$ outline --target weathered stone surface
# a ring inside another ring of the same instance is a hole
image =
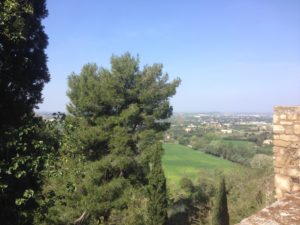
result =
[[[287,141],[281,140],[274,140],[273,144],[276,146],[283,147],[288,147],[291,143]]]
[[[273,130],[274,134],[279,134],[284,133],[285,129],[284,130],[284,126],[280,125],[273,125]]]
[[[273,124],[275,124],[279,122],[279,116],[275,114],[273,116]]]
[[[275,174],[275,185],[276,189],[278,188],[282,190],[283,191],[290,192],[291,190],[291,178],[287,176],[280,174]]]
[[[293,149],[299,149],[300,145],[300,143],[296,143],[298,142],[294,143],[291,143],[291,145],[289,147]]]
[[[283,133],[288,134],[295,134],[294,129],[294,127],[292,126],[285,126],[285,132]]]
[[[273,162],[275,174],[275,182],[276,192],[277,198],[282,198],[287,193],[293,190],[298,190],[298,185],[300,185],[300,106],[292,107],[286,107],[280,106],[274,108],[274,112],[273,121],[276,121],[273,126],[273,145],[274,143],[273,151],[274,153]]]
[[[300,170],[297,168],[285,168],[287,169],[283,169],[282,172],[281,170],[282,174],[286,174],[287,176],[294,177],[300,177]]]
[[[299,135],[300,133],[300,125],[296,124],[295,126],[294,124],[294,133]]]
[[[268,207],[253,215],[248,218],[244,219],[238,224],[236,225],[300,225],[300,192],[296,192],[286,196],[284,199],[277,201]]]
[[[300,191],[300,184],[293,184],[292,191],[295,192],[296,191]]]
[[[280,135],[279,134],[277,135],[274,134],[273,136],[273,140],[277,140],[280,139]]]
[[[281,157],[277,156],[274,156],[274,159],[273,164],[275,167],[282,168],[286,165],[288,165],[290,163],[291,159],[288,155],[282,155]]]
[[[239,225],[300,225],[300,106],[292,107],[286,107],[280,106],[274,108],[273,125],[273,153],[274,151],[273,162],[275,175],[274,180],[276,194],[277,202],[248,218],[243,220]]]
[[[282,140],[290,142],[296,142],[300,140],[300,137],[296,135],[292,135],[283,134],[279,135],[279,139]]]
[[[293,125],[293,122],[291,121],[280,121],[279,124],[284,125]]]
[[[279,120],[286,120],[287,119],[287,115],[285,114],[281,114],[279,118],[281,119]]]
[[[273,146],[273,149],[274,155],[278,156],[286,154],[286,148],[283,147]]]
[[[288,116],[288,120],[297,120],[297,114],[289,114]]]
[[[282,199],[285,193],[284,191],[278,188],[275,188],[275,197],[278,199]]]

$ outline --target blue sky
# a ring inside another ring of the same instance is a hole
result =
[[[49,45],[46,51],[48,56],[48,65],[52,80],[45,87],[43,92],[44,103],[40,105],[40,111],[65,111],[65,105],[69,101],[66,95],[67,87],[67,76],[73,72],[79,73],[82,66],[89,62],[94,62],[101,66],[109,67],[109,60],[112,54],[119,55],[128,51],[134,55],[140,54],[141,65],[148,64],[163,63],[165,72],[169,74],[171,79],[178,77],[182,78],[182,83],[177,92],[171,101],[175,112],[204,112],[211,111],[234,112],[271,112],[274,105],[300,105],[300,0],[187,0],[88,0],[84,1],[76,0],[48,0],[47,4],[49,15],[43,22],[45,26],[45,30],[49,37]]]

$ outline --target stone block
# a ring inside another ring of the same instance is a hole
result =
[[[274,156],[278,156],[286,154],[287,149],[282,147],[274,146],[273,148]]]
[[[280,116],[280,120],[286,120],[287,119],[287,115],[285,114],[281,114]]]
[[[293,122],[291,121],[280,121],[279,124],[282,125],[293,125]]]
[[[280,139],[280,135],[275,135],[274,133],[273,138],[275,140]]]
[[[297,114],[289,114],[288,116],[288,120],[297,120]]]
[[[285,129],[284,130],[284,126],[280,125],[273,125],[273,130],[274,134],[277,134],[284,133]]]
[[[274,155],[278,155],[281,156],[286,154],[287,150],[286,148],[278,147],[277,146],[272,148],[274,148]]]
[[[279,134],[279,139],[284,141],[291,142],[298,142],[300,140],[299,136],[295,135],[291,135],[281,134],[280,136]]]
[[[279,174],[275,174],[275,187],[278,188],[284,192],[290,192],[291,190],[292,185],[291,184],[291,178],[287,176]]]
[[[294,168],[299,167],[299,157],[298,159],[297,155],[294,155],[290,154],[288,158],[285,162],[285,167],[288,168]]]
[[[285,126],[285,132],[283,133],[288,134],[294,134],[294,127],[292,126]]]
[[[275,156],[275,158],[273,162],[273,165],[276,167],[281,167],[279,168],[285,167],[290,163],[291,159],[289,156],[290,155],[284,154],[286,155],[279,156]],[[280,171],[281,174],[284,174],[282,173],[284,172]]]
[[[276,199],[281,199],[283,196],[283,191],[279,188],[275,187],[277,188],[275,189],[276,197],[275,195]]]
[[[299,191],[300,189],[300,184],[297,184],[293,183],[292,189],[293,193],[295,191]]]
[[[277,174],[281,174],[281,168],[280,167],[276,167],[274,164],[274,173]]]
[[[297,143],[292,143],[289,147],[291,148],[296,149],[300,148],[300,143],[296,142]]]
[[[292,183],[298,185],[300,185],[300,177],[298,176],[292,176],[291,179]]]
[[[275,124],[279,122],[279,116],[275,114],[273,116],[273,124]]]
[[[300,135],[300,125],[294,125],[294,133]]]
[[[280,161],[280,157],[274,157],[273,164],[273,166],[279,168],[277,169],[278,170],[274,172],[279,173],[281,173],[281,169],[278,169],[281,168],[284,166],[284,163],[281,159]]]
[[[299,177],[300,179],[300,169],[294,168],[287,168],[285,169],[283,170],[285,171],[281,171],[284,173],[281,173],[291,177]]]
[[[283,147],[288,147],[291,143],[287,141],[281,140],[274,140],[273,143],[274,146]]]

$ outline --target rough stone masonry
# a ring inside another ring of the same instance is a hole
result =
[[[279,106],[274,108],[273,123],[273,138],[274,164],[275,180],[276,198],[280,199],[284,198],[286,194],[300,190],[300,106],[292,107],[285,107]]]
[[[273,143],[274,159],[275,185],[277,201],[253,215],[242,220],[238,225],[300,225],[300,106],[290,107],[285,107],[279,106],[274,108],[273,123]]]

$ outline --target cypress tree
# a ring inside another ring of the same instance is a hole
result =
[[[45,83],[49,81],[49,75],[46,63],[46,55],[44,51],[47,45],[47,37],[44,32],[41,20],[47,16],[47,12],[44,0],[28,0],[24,1],[16,0],[2,0],[0,3],[0,168],[0,203],[1,207],[0,214],[0,218],[1,224],[32,224],[33,213],[37,206],[35,199],[40,189],[41,183],[41,179],[40,172],[43,168],[44,157],[49,149],[44,146],[43,140],[39,136],[43,125],[42,121],[34,117],[34,109],[42,100],[42,89]]]
[[[226,189],[225,178],[223,177],[220,183],[213,210],[212,223],[212,225],[229,225],[229,218],[227,202],[227,193]]]
[[[47,37],[40,21],[47,16],[47,11],[45,7],[45,0],[28,0],[24,1],[16,0],[2,0],[0,3],[0,89],[0,123],[2,129],[6,129],[20,125],[24,119],[26,123],[26,116],[30,116],[37,104],[42,102],[42,91],[44,84],[49,81],[49,75],[46,63],[47,57],[44,51],[48,44]]]
[[[161,144],[157,144],[157,149],[154,153],[149,175],[149,182],[148,189],[149,197],[148,208],[149,218],[148,225],[162,225],[166,224],[167,218],[167,200],[166,181],[162,167],[161,158],[162,149]]]

